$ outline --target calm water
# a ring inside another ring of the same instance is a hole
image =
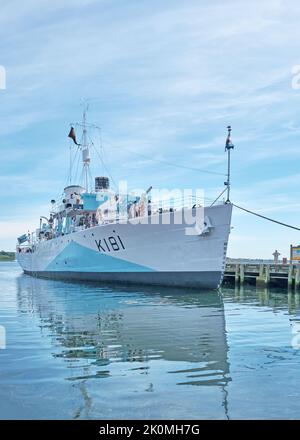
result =
[[[0,350],[0,418],[65,418],[69,419],[88,418],[146,418],[224,419],[247,418],[300,418],[300,315],[300,295],[277,291],[258,290],[248,287],[241,290],[223,289],[222,293],[189,291],[160,288],[130,287],[101,287],[90,284],[78,284],[36,279],[23,275],[16,263],[0,263],[0,324],[6,328],[6,349]]]

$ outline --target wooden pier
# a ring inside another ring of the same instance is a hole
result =
[[[253,263],[227,263],[224,276],[224,282],[232,282],[237,285],[238,284],[242,285],[245,283],[250,283],[255,284],[258,286],[265,287],[271,285],[276,286],[276,285],[280,286],[285,285],[289,288],[300,289],[300,264],[271,264],[261,263],[257,264]]]

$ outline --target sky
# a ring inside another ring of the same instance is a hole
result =
[[[83,99],[89,102],[89,120],[101,128],[103,149],[107,168],[116,182],[126,179],[130,188],[202,188],[209,199],[222,192],[226,165],[225,142],[227,125],[232,125],[232,140],[235,146],[232,156],[232,202],[284,222],[300,227],[300,172],[299,168],[300,150],[300,44],[300,6],[298,1],[241,1],[117,0],[1,0],[0,25],[0,95],[0,249],[14,250],[17,236],[38,226],[39,215],[47,215],[50,201],[62,191],[67,179],[69,146],[68,134],[70,123],[81,119]],[[234,209],[228,253],[229,257],[271,258],[275,248],[284,256],[289,256],[289,246],[300,242],[299,231],[282,227]],[[221,174],[204,173],[187,167],[204,169]],[[100,165],[95,162],[93,172],[101,175]],[[4,68],[6,73],[6,88],[1,87]],[[163,162],[176,163],[176,167]]]

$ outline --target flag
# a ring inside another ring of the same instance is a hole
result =
[[[225,150],[229,149],[232,145],[231,139],[229,134],[226,139]]]
[[[75,130],[74,127],[71,127],[70,131],[68,135],[68,137],[72,139],[75,144],[79,146],[81,144],[77,143]]]
[[[27,234],[23,234],[22,236],[18,237],[18,244],[21,244],[27,241],[28,241],[28,237]]]

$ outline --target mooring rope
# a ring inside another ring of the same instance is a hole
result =
[[[161,159],[157,159],[149,155],[144,154],[125,147],[123,146],[118,146],[113,144],[106,139],[105,142],[107,144],[111,147],[117,149],[124,150],[134,155],[139,156],[150,161],[160,163],[174,167],[185,169],[193,171],[200,172],[213,175],[226,176],[226,174],[221,172],[194,167],[182,164],[171,162],[167,160]]]
[[[242,207],[232,203],[233,206],[239,209],[264,219],[275,223],[286,227],[300,231],[300,228],[284,223],[270,218],[254,212]]]

